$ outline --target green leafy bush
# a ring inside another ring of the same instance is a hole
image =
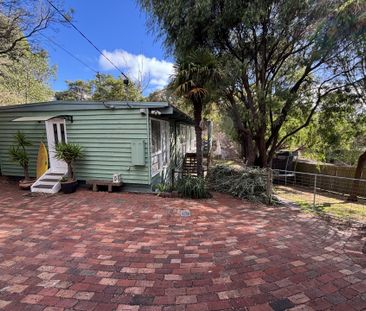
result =
[[[222,165],[218,165],[210,169],[207,177],[208,185],[210,189],[218,192],[227,193],[240,198],[258,202],[269,203],[270,199],[267,194],[267,173],[266,169],[249,167],[238,169]]]
[[[210,193],[209,193],[204,177],[186,176],[184,177],[178,181],[177,186],[177,190],[180,196],[188,198],[198,199],[202,199],[211,197]]]

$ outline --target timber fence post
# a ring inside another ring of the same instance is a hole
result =
[[[267,174],[266,189],[268,200],[268,204],[270,204],[272,203],[272,199],[273,181],[273,173],[271,168],[267,168]]]

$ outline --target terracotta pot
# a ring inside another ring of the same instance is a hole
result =
[[[24,181],[26,180],[22,180],[18,182],[20,183],[18,184],[20,189],[23,190],[30,190],[30,188],[36,180],[32,180]]]

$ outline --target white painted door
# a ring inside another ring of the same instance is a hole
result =
[[[47,133],[48,147],[50,167],[52,171],[57,172],[67,172],[67,164],[63,161],[59,160],[55,158],[55,146],[59,143],[67,143],[66,124],[64,119],[51,119],[46,122],[46,129]]]

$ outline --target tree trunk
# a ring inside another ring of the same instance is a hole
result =
[[[253,166],[255,161],[256,156],[255,147],[253,140],[251,136],[245,133],[243,133],[242,132],[240,141],[242,149],[244,160],[245,158],[245,164],[248,166]]]
[[[357,165],[354,177],[356,180],[353,181],[352,189],[350,195],[347,200],[351,202],[355,202],[358,200],[357,195],[359,191],[359,186],[360,182],[359,179],[361,178],[364,166],[365,166],[366,160],[366,150],[364,153],[360,155]]]
[[[203,173],[203,160],[202,139],[202,127],[201,129],[202,114],[203,106],[201,101],[196,101],[194,104],[194,121],[195,125],[196,145],[197,169],[197,176],[203,177],[201,176],[205,175]]]
[[[256,140],[256,144],[258,149],[258,154],[257,165],[262,168],[268,167],[267,151],[265,137],[265,128],[263,128],[259,130]]]
[[[74,179],[74,177],[72,165],[71,163],[67,163],[68,167],[67,177],[69,182],[73,181]]]
[[[232,120],[241,148],[241,156],[244,162],[248,166],[253,166],[255,161],[256,155],[256,149],[253,138],[249,129],[245,128],[245,124],[242,121],[240,115],[240,111],[238,110],[238,106],[232,93],[226,94],[228,100],[230,104],[229,108],[227,110],[228,114]]]
[[[24,179],[25,181],[29,181],[30,179],[29,172],[29,168],[28,164],[25,164],[23,168],[24,172]]]

